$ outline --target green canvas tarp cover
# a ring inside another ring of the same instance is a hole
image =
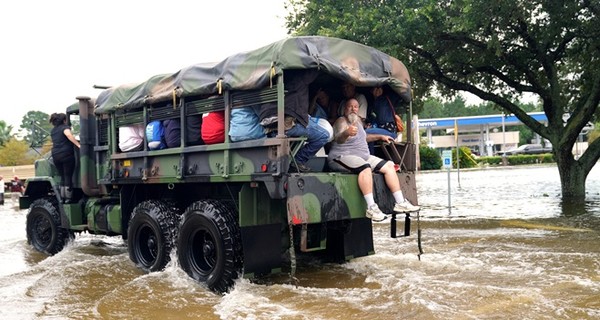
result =
[[[177,97],[184,97],[217,94],[223,90],[248,90],[264,88],[276,83],[275,77],[288,69],[309,69],[316,68],[335,77],[359,86],[368,86],[387,85],[407,101],[411,99],[410,78],[405,65],[397,59],[373,48],[350,41],[336,38],[316,36],[290,37],[255,50],[233,55],[218,63],[195,64],[172,74],[164,74],[155,76],[142,83],[113,87],[101,92],[96,101],[95,113],[100,114],[139,108],[145,105],[166,101],[172,101],[174,93]]]

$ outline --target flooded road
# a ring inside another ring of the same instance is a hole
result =
[[[343,265],[331,264],[316,266],[309,261],[299,261],[296,283],[291,283],[286,273],[259,283],[239,279],[233,292],[223,296],[216,295],[194,282],[174,263],[161,272],[144,274],[130,262],[125,245],[120,238],[83,234],[57,255],[48,258],[27,246],[25,235],[25,210],[18,210],[8,201],[0,210],[0,319],[345,319],[600,319],[600,166],[593,169],[588,178],[586,203],[581,212],[570,212],[561,204],[558,171],[554,166],[538,167],[460,171],[460,188],[457,173],[451,173],[452,207],[449,215],[447,172],[419,173],[417,178],[419,199],[422,206],[420,223],[413,221],[413,234],[407,238],[389,239],[389,224],[374,224],[375,255],[356,259]],[[419,260],[416,233],[417,226],[421,228],[423,253]]]

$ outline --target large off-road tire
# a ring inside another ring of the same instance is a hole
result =
[[[164,201],[154,200],[149,200],[140,203],[134,208],[128,226],[127,242],[130,259],[140,268],[147,272],[159,271],[165,268],[170,259],[170,254],[175,244],[177,231],[177,227],[179,223],[179,210],[173,205]]]
[[[53,198],[42,198],[33,201],[29,209],[26,219],[26,230],[28,243],[34,247],[38,251],[51,255],[53,255],[61,251],[71,238],[71,234],[68,230],[61,227],[61,219],[57,201]]]
[[[192,278],[207,285],[210,289],[220,293],[227,292],[234,285],[234,281],[242,271],[242,251],[240,231],[233,209],[216,200],[201,200],[190,205],[184,213],[180,227],[177,247],[179,262],[183,270]]]

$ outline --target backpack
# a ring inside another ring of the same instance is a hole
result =
[[[149,123],[146,128],[146,134],[148,141],[148,146],[149,150],[158,150],[166,148],[166,145],[164,141],[164,129],[160,120],[156,120]]]
[[[224,123],[224,111],[217,111],[213,112],[210,112],[203,117],[201,132],[202,139],[205,144],[223,143],[225,138]]]
[[[187,136],[187,145],[203,145],[204,143],[201,136],[202,119],[202,115],[191,115],[186,118],[186,123],[185,128]]]
[[[163,121],[164,133],[164,139],[165,143],[168,148],[179,147],[181,143],[181,127],[179,119],[168,119]]]
[[[231,141],[234,142],[247,140],[258,139],[266,137],[263,126],[260,123],[260,119],[252,107],[245,107],[241,108],[236,108],[231,111],[231,115],[229,133]]]

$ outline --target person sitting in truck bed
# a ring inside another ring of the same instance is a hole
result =
[[[167,146],[164,140],[165,139],[164,132],[164,127],[162,121],[158,120],[154,120],[149,123],[146,127],[146,136],[148,143],[148,150],[158,150],[166,148]]]
[[[295,155],[294,159],[290,164],[290,171],[294,172],[309,172],[312,170],[305,163],[316,154],[327,142],[329,135],[327,130],[318,125],[316,121],[309,121],[309,116],[308,112],[309,104],[309,85],[318,76],[318,72],[315,68],[308,70],[284,70],[284,85],[286,92],[284,103],[285,103],[285,134],[289,137],[307,137],[306,142]],[[269,133],[272,137],[276,135],[277,117],[277,102],[270,102],[262,105],[259,112],[259,116],[262,125],[274,130]]]
[[[164,141],[167,147],[167,148],[180,147],[181,143],[181,124],[179,118],[175,119],[169,119],[163,120],[164,136]],[[191,115],[186,118],[186,137],[188,146],[205,144],[204,143],[201,137],[202,116],[198,115]]]
[[[345,105],[348,100],[352,98],[356,99],[359,103],[359,109],[358,114],[364,123],[367,117],[368,103],[366,97],[362,93],[356,92],[356,86],[348,82],[342,83],[342,94],[344,98],[340,101],[338,109],[338,116],[343,116]]]
[[[315,155],[321,157],[326,156],[329,144],[333,139],[333,128],[330,121],[330,114],[325,110],[329,110],[329,108],[324,108],[321,104],[328,106],[329,97],[322,88],[319,88],[311,100],[311,104],[309,107],[309,120],[314,121],[320,126],[328,132],[328,137],[327,142]],[[337,108],[335,105],[333,108],[333,113],[337,112]]]
[[[229,132],[230,140],[233,142],[265,138],[264,128],[260,124],[258,114],[253,106],[247,106],[249,107],[235,108],[231,110]]]
[[[368,106],[366,129],[367,134],[382,134],[390,136],[392,139],[396,139],[398,130],[395,119],[395,110],[393,101],[397,101],[397,99],[384,92],[383,87],[379,86],[371,88],[371,92],[374,98],[373,103]],[[374,154],[374,142],[369,142],[369,150],[371,154]]]
[[[339,104],[331,99],[329,94],[326,90],[322,88],[318,88],[314,94],[311,100],[311,104],[309,108],[309,114],[314,117],[324,118],[333,123],[338,118],[337,111],[337,107]]]
[[[185,125],[187,145],[191,146],[196,145],[201,145],[205,144],[201,136],[201,129],[203,120],[202,115],[191,115],[186,117],[185,122],[186,120],[186,125]]]
[[[181,144],[181,125],[179,119],[168,119],[164,120],[163,119],[164,141],[167,148],[179,147]]]
[[[118,145],[120,150],[123,152],[138,151],[143,150],[144,136],[145,129],[143,124],[136,124],[132,125],[123,126],[119,127],[119,141]]]
[[[359,109],[359,103],[355,98],[349,98],[344,109],[344,116],[338,118],[334,124],[334,140],[328,155],[328,165],[331,170],[345,172],[350,172],[358,174],[358,184],[367,204],[366,216],[374,221],[384,221],[386,217],[374,200],[373,191],[373,172],[378,172],[383,174],[387,186],[392,193],[395,200],[394,212],[408,212],[415,211],[420,208],[412,204],[405,199],[400,186],[394,163],[377,157],[369,153],[367,142],[380,140],[389,143],[394,141],[390,136],[378,134],[367,134],[364,129],[358,113]]]
[[[203,117],[201,131],[202,140],[203,140],[205,144],[210,144],[223,143],[225,139],[224,111],[216,111],[208,113]]]

